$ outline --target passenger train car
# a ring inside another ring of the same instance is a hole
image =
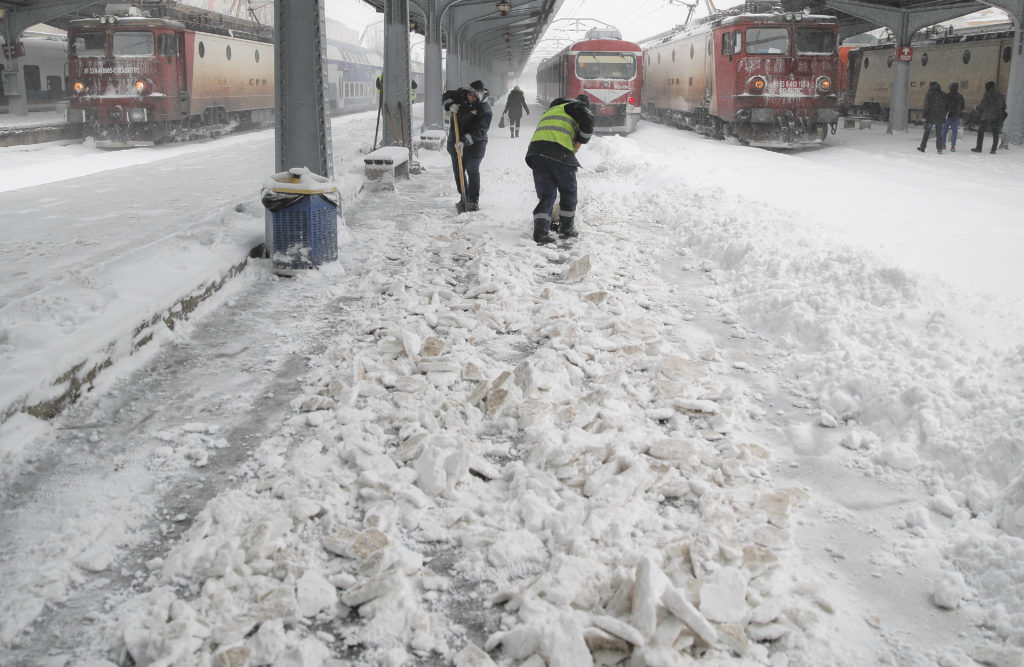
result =
[[[838,20],[831,16],[786,12],[770,3],[748,2],[744,6],[720,12],[644,46],[644,116],[720,138],[732,135],[744,144],[778,148],[794,148],[821,145],[838,121],[838,101],[835,86],[840,72],[837,48]]]
[[[595,132],[628,133],[636,129],[640,117],[641,105],[640,95],[643,76],[641,49],[637,44],[622,40],[618,31],[591,29],[584,40],[574,43],[541,63],[537,71],[537,88],[538,100],[545,108],[556,98],[573,98],[584,93],[590,100],[595,119]]]
[[[964,96],[966,109],[970,110],[980,102],[986,81],[995,81],[998,89],[1005,94],[1008,88],[1014,37],[1013,31],[1005,29],[973,34],[934,34],[913,41],[908,104],[908,120],[917,122],[922,119],[925,94],[931,81],[938,81],[946,92],[949,82],[958,82],[960,93]],[[847,85],[843,93],[843,108],[847,113],[888,120],[892,94],[895,46],[892,42],[854,48],[848,53]]]
[[[27,103],[31,109],[41,110],[54,108],[57,102],[67,98],[67,40],[63,35],[26,32],[15,46],[18,62],[23,74]],[[0,107],[6,108],[8,103],[4,89],[3,71],[7,68],[4,59],[0,59]],[[9,51],[0,36],[0,43],[3,47],[5,54]]]
[[[276,100],[274,93],[274,49],[269,29],[246,31],[207,24],[196,25],[165,17],[106,16],[69,22],[68,36],[69,49],[68,68],[71,86],[69,120],[86,124],[86,133],[104,147],[123,147],[217,135],[239,128],[266,126],[272,122]],[[330,112],[341,113],[375,108],[377,101],[375,82],[382,65],[380,54],[343,42],[328,39],[326,104]],[[413,76],[422,79],[422,68],[413,67]]]

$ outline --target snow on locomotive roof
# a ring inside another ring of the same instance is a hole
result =
[[[675,26],[669,35],[663,34],[643,41],[643,46],[654,46],[672,41],[681,37],[726,25],[730,25],[744,22],[801,23],[833,23],[837,21],[837,17],[829,15],[812,14],[800,12],[786,12],[781,9],[768,13],[745,13],[735,8],[730,10],[722,10],[715,14],[701,19],[689,24]]]
[[[132,27],[167,27],[177,29],[185,29],[184,24],[175,20],[163,18],[137,17],[104,17],[76,19],[69,22],[69,28],[98,27],[104,27],[116,25],[122,25]]]

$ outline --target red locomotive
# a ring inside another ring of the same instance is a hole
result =
[[[837,86],[840,70],[837,48],[838,21],[835,17],[798,12],[787,12],[769,3],[747,2],[743,7],[719,12],[660,39],[645,48],[644,114],[649,117],[716,137],[735,136],[741,143],[765,147],[788,148],[819,145],[824,142],[830,127],[834,131],[838,118]]]
[[[639,121],[641,108],[640,93],[642,78],[642,51],[638,44],[622,40],[617,30],[590,29],[585,40],[574,43],[541,63],[537,71],[538,101],[545,106],[558,97],[573,98],[585,93],[590,100],[595,119],[595,132],[628,133],[635,130]]]
[[[274,48],[269,35],[249,34],[242,38],[236,30],[216,24],[206,26],[209,32],[167,17],[105,16],[71,21],[68,30],[70,87],[69,120],[87,124],[87,134],[96,138],[99,145],[108,147],[146,145],[173,139],[185,139],[221,133],[245,125],[260,126],[272,122],[275,103],[274,90]]]

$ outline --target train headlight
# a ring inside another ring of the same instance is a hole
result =
[[[794,14],[790,12],[785,14],[785,17],[787,21],[793,21],[794,19]]]
[[[828,94],[832,92],[832,82],[829,76],[819,76],[816,81],[816,89],[819,94]]]
[[[748,79],[747,84],[747,91],[753,94],[761,94],[765,91],[767,83],[766,78],[760,75],[756,75]]]
[[[81,81],[75,81],[72,87],[74,92],[77,94],[85,93],[86,89],[86,85]]]
[[[799,12],[795,13],[794,14],[794,20],[798,22],[802,21],[803,19],[803,13]]]
[[[151,94],[153,90],[153,82],[147,78],[141,78],[136,80],[134,86],[137,93],[143,96]]]

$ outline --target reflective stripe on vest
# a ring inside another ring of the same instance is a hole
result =
[[[565,112],[566,103],[552,108],[545,112],[540,119],[536,130],[530,142],[543,141],[548,141],[556,143],[574,153],[574,141],[577,131],[577,122]]]

